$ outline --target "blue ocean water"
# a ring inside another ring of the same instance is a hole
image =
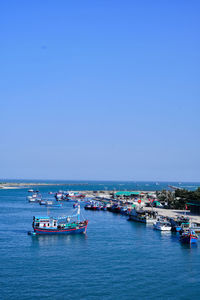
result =
[[[200,245],[192,247],[180,245],[176,234],[158,232],[142,224],[127,221],[126,217],[102,211],[81,211],[89,220],[87,235],[65,236],[40,236],[34,237],[27,235],[27,231],[31,229],[33,215],[46,215],[46,208],[37,204],[31,204],[26,201],[27,189],[17,189],[15,190],[0,190],[0,295],[0,299],[83,299],[199,299],[200,289]],[[51,215],[65,215],[72,212],[72,202],[68,202],[61,208],[51,209]],[[41,192],[47,196],[47,191],[54,191],[57,187],[42,187]],[[80,190],[80,185],[75,187]]]
[[[61,186],[51,186],[51,191],[57,191],[58,189],[63,190],[119,190],[123,191],[128,190],[134,190],[153,191],[157,190],[170,189],[169,186],[173,186],[190,190],[194,190],[200,186],[200,183],[196,182],[170,182],[136,181],[74,181],[70,180],[66,181],[46,180],[23,180],[24,183],[31,182],[38,183],[36,182],[43,183],[58,184]],[[18,182],[22,183],[22,180],[2,180],[1,178],[0,182],[14,182],[18,183]],[[39,186],[39,190],[45,190],[47,187]]]

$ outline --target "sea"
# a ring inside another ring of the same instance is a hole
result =
[[[157,232],[150,226],[143,224],[127,221],[127,217],[106,211],[85,211],[82,203],[81,211],[82,217],[89,220],[87,234],[63,236],[31,236],[26,233],[32,229],[32,218],[36,215],[47,215],[58,216],[71,215],[73,211],[73,202],[63,202],[63,207],[49,209],[36,203],[29,203],[26,198],[28,194],[28,188],[21,188],[17,189],[0,189],[0,300],[13,299],[26,300],[39,299],[65,300],[78,299],[90,300],[137,299],[200,299],[200,242],[195,246],[182,245],[179,241],[178,235],[170,232]],[[200,186],[196,183],[191,183],[113,182],[71,182],[62,182],[69,185],[57,186],[42,186],[38,187],[44,199],[52,197],[48,193],[63,190],[156,190],[166,188],[170,185],[182,187],[193,190]]]

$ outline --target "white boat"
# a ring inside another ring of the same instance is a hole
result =
[[[199,233],[200,231],[200,223],[195,222],[191,223],[190,228],[190,229],[196,232],[197,233]]]
[[[63,193],[59,192],[55,194],[55,197],[57,201],[62,200],[63,196]]]
[[[36,193],[32,194],[31,196],[27,196],[27,200],[30,202],[39,202],[41,199],[41,195],[39,195]]]
[[[171,231],[171,224],[168,222],[163,220],[159,220],[153,224],[154,229],[162,231]]]
[[[34,197],[30,196],[28,196],[27,199],[29,202],[38,202],[42,199]]]

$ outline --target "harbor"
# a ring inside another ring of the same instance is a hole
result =
[[[153,299],[161,299],[163,294],[172,295],[178,290],[181,297],[194,295],[190,288],[198,285],[198,269],[200,265],[200,252],[198,246],[186,244],[179,241],[179,234],[174,232],[154,230],[152,224],[145,224],[133,221],[128,221],[129,217],[122,208],[121,213],[112,212],[108,210],[84,210],[87,201],[93,201],[102,206],[111,202],[109,194],[116,190],[97,191],[98,183],[95,190],[84,191],[81,185],[66,191],[71,195],[69,200],[56,200],[55,194],[59,192],[59,187],[33,187],[29,193],[27,189],[0,190],[1,254],[2,273],[7,274],[4,284],[7,294],[3,294],[3,299],[11,298],[16,284],[18,285],[18,298],[25,298],[30,289],[33,298],[43,295],[45,299],[46,287],[45,283],[41,285],[41,281],[47,280],[52,282],[48,289],[48,297],[56,298],[58,284],[60,296],[65,293],[66,282],[70,282],[70,289],[67,293],[80,299],[104,298],[109,299],[118,297],[118,290],[123,291],[123,295],[130,299],[134,295],[139,299],[141,287],[144,299],[149,299],[149,294],[153,295]],[[32,229],[33,216],[44,216],[63,217],[75,214],[77,209],[72,206],[80,199],[81,213],[81,220],[89,220],[86,234],[60,234],[31,236],[26,233]],[[38,202],[29,202],[26,196],[30,196],[38,190],[39,201],[44,200],[52,201],[63,205],[59,207],[42,205]],[[173,216],[179,215],[179,211],[153,207],[154,212],[158,212],[158,215]],[[152,211],[152,208],[143,206],[143,210]],[[93,199],[103,196],[100,202]],[[132,199],[129,205],[132,206],[136,201]],[[165,274],[165,281],[158,280]],[[60,193],[65,192],[65,187],[61,188]],[[81,194],[86,198],[75,198]],[[21,279],[17,282],[15,280],[17,275]],[[183,281],[185,287],[183,292],[182,287]],[[197,286],[195,293],[200,291]],[[118,201],[112,203],[118,205]],[[173,284],[176,277],[176,285]],[[141,188],[142,193],[146,192]],[[31,277],[31,282],[27,279]],[[77,285],[77,275],[79,280]]]
[[[26,197],[29,203],[37,203],[48,208],[62,207],[63,202],[73,202],[73,208],[77,210],[77,213],[72,216],[53,217],[48,215],[43,217],[35,216],[33,218],[33,231],[28,231],[28,234],[33,235],[68,234],[86,233],[86,231],[88,224],[88,220],[80,220],[81,204],[84,204],[84,209],[94,211],[107,211],[125,216],[127,216],[127,220],[151,225],[153,229],[161,231],[170,231],[175,232],[179,235],[177,237],[181,243],[192,244],[197,244],[198,240],[198,234],[200,231],[200,224],[197,216],[190,217],[190,211],[186,210],[170,210],[168,202],[160,202],[161,196],[163,192],[159,193],[156,191],[152,192],[146,191],[93,191],[64,191],[60,190],[54,193],[52,191],[48,192],[48,196],[51,199],[43,199],[39,190],[29,189],[28,191],[29,195]],[[71,221],[73,217],[77,217],[77,220]],[[176,198],[174,192],[174,201]]]

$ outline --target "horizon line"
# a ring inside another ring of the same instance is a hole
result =
[[[33,181],[70,181],[91,182],[96,182],[100,181],[105,182],[130,182],[134,183],[141,182],[147,182],[164,183],[168,183],[166,182],[175,183],[180,183],[178,184],[185,183],[199,183],[200,185],[200,181],[193,181],[169,180],[116,180],[108,179],[110,180],[96,179],[92,180],[92,179],[55,179],[43,179],[27,178],[29,179],[22,178],[16,179],[18,178],[0,178],[0,182],[1,180],[4,181],[9,180],[28,181],[28,180]]]

